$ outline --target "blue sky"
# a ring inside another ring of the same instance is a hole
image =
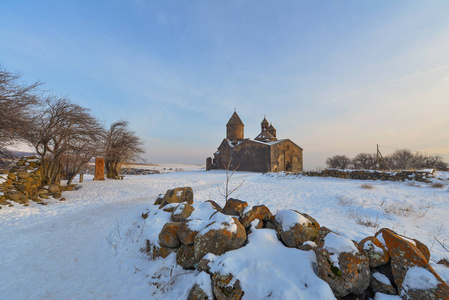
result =
[[[304,162],[307,170],[323,166],[326,157],[336,154],[353,155],[360,152],[374,152],[377,144],[437,153],[449,153],[449,32],[449,1],[148,1],[144,0],[128,1],[37,1],[3,0],[0,4],[0,64],[9,71],[21,72],[25,81],[42,80],[49,92],[68,97],[89,109],[106,124],[124,118],[146,143],[148,162],[203,163],[216,149],[225,135],[225,125],[235,108],[245,124],[245,137],[253,138],[260,132],[260,123],[264,116],[276,127],[279,138],[289,138],[304,149]]]

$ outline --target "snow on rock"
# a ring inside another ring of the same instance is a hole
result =
[[[407,272],[404,280],[402,284],[402,287],[404,291],[411,289],[418,290],[434,289],[439,283],[435,276],[432,273],[425,269],[420,267],[411,267]]]
[[[378,293],[375,294],[374,300],[401,300],[401,297],[400,297],[396,295],[390,295],[378,292]]]
[[[277,212],[275,216],[276,221],[282,224],[282,230],[287,231],[293,227],[297,224],[301,224],[302,226],[306,226],[311,223],[310,222],[307,218],[300,214],[294,211],[290,210],[282,210],[278,212]]]
[[[375,272],[374,274],[373,272],[373,277],[380,282],[387,285],[391,285],[391,283],[389,279],[385,275],[380,273],[381,272]]]
[[[232,274],[236,280],[240,281],[244,295],[243,299],[263,299],[267,298],[278,299],[336,299],[328,285],[314,274],[312,264],[315,260],[315,255],[312,251],[307,252],[291,248],[286,248],[277,238],[275,230],[265,229],[259,229],[254,231],[248,236],[249,242],[245,247],[236,250],[230,251],[219,257],[209,264],[211,267],[211,272],[222,274]]]
[[[338,235],[330,231],[326,236],[324,240],[324,248],[329,254],[329,256],[334,266],[340,268],[339,263],[339,255],[342,253],[346,253],[357,254],[358,250],[353,241],[346,238]]]

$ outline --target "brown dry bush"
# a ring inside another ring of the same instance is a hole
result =
[[[364,189],[374,189],[374,186],[373,186],[369,184],[362,184],[360,187]]]
[[[442,188],[445,186],[441,183],[437,182],[438,183],[434,183],[430,186],[433,188]]]

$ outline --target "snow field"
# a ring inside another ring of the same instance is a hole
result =
[[[156,243],[162,226],[171,219],[169,214],[152,205],[159,194],[176,187],[191,186],[194,191],[194,211],[191,218],[207,219],[213,211],[207,200],[214,200],[223,207],[225,201],[219,196],[217,184],[222,187],[225,181],[225,171],[201,172],[197,171],[143,176],[127,176],[121,181],[92,182],[87,177],[80,190],[62,193],[67,202],[51,201],[46,207],[41,205],[4,207],[0,212],[0,290],[3,299],[124,299],[185,299],[194,282],[207,287],[208,282],[206,276],[195,271],[186,271],[176,264],[175,253],[164,259],[149,261],[140,249],[144,247],[146,238]],[[264,204],[274,213],[287,209],[294,209],[308,214],[325,226],[346,237],[358,241],[384,227],[389,227],[401,234],[420,240],[431,249],[431,264],[445,281],[449,283],[449,270],[434,263],[449,254],[435,242],[434,235],[443,241],[448,235],[449,194],[446,181],[442,181],[446,188],[436,189],[420,182],[414,186],[399,182],[358,181],[328,178],[291,176],[242,172],[235,172],[231,184],[245,183],[231,196],[246,201],[251,206]],[[237,272],[241,278],[249,278],[242,283],[243,289],[255,297],[271,293],[279,299],[289,299],[291,294],[296,299],[324,299],[329,290],[311,271],[312,253],[283,247],[269,230],[259,229],[249,235],[250,243],[245,247],[215,258],[213,268]],[[359,220],[376,222],[376,227],[368,227]],[[366,182],[375,188],[370,190],[359,187]],[[375,299],[398,299],[377,294]],[[423,276],[411,274],[411,282]],[[150,215],[144,220],[140,215],[146,211]],[[205,225],[201,222],[196,223],[197,229]],[[269,248],[268,253],[259,249]],[[397,209],[404,206],[408,211]],[[255,273],[257,278],[251,281]]]

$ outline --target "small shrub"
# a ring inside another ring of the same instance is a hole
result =
[[[446,258],[444,258],[437,262],[437,264],[441,264],[449,268],[449,260],[446,256]]]
[[[337,202],[338,200],[337,204],[340,206],[348,206],[353,204],[354,200],[351,198],[344,196],[337,196]]]
[[[373,186],[369,184],[362,184],[360,187],[364,189],[374,189],[374,186]]]
[[[411,181],[407,183],[408,186],[419,187],[420,187],[422,186],[418,184],[414,181]]]
[[[433,188],[442,188],[445,186],[441,183],[437,182],[438,183],[434,183],[430,186]]]
[[[349,217],[355,220],[356,224],[361,225],[366,227],[375,228],[377,231],[377,228],[379,228],[378,216],[377,215],[375,220],[370,219],[372,218],[368,216],[363,216],[360,214],[356,212],[351,212],[349,215]]]

